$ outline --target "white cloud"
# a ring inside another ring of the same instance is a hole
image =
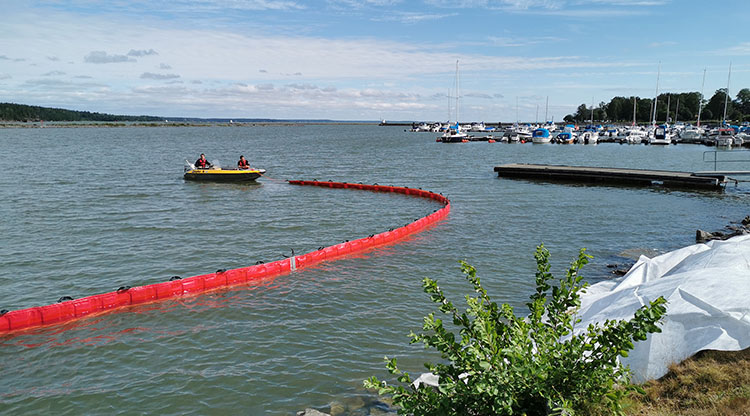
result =
[[[559,42],[563,40],[562,38],[547,36],[549,37],[502,37],[490,36],[488,39],[491,45],[502,47],[524,47],[537,44]]]
[[[670,0],[588,0],[588,2],[596,4],[602,4],[616,6],[641,7],[645,7],[662,6],[670,3]],[[584,4],[587,2],[580,2]]]
[[[662,41],[660,42],[653,42],[648,45],[648,46],[653,48],[668,47],[677,45],[678,43],[674,41]]]
[[[492,8],[513,10],[546,9],[553,9],[560,8],[565,2],[562,0],[427,0],[425,3],[432,6],[444,8]]]
[[[743,42],[741,44],[721,50],[720,52],[727,55],[750,56],[750,42]]]
[[[131,49],[127,54],[127,56],[138,57],[146,56],[151,55],[158,55],[158,54],[155,50],[151,49],[147,50],[137,50]]]
[[[260,0],[246,0],[242,1],[226,0],[206,0],[197,2],[198,3],[212,4],[221,9],[233,9],[256,10],[291,10],[295,9],[299,10],[307,8],[298,2],[290,1]]]
[[[430,13],[408,12],[399,11],[399,12],[390,13],[382,16],[371,19],[374,21],[392,21],[407,24],[430,21],[440,20],[456,16],[456,13]]]
[[[174,74],[160,74],[148,72],[144,72],[140,77],[142,79],[164,80],[169,80],[178,78],[181,76]]]
[[[494,97],[493,95],[484,93],[467,93],[462,95],[464,96],[462,97],[472,98],[489,99],[493,99]]]
[[[363,9],[371,6],[378,7],[382,7],[393,6],[403,2],[401,0],[329,0],[329,3],[335,7],[342,7],[354,9]]]
[[[103,51],[92,51],[84,57],[84,62],[98,64],[116,63],[127,62],[135,62],[135,59],[130,58],[125,55],[110,55]]]

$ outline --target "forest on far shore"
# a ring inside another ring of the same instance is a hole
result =
[[[676,93],[662,93],[657,98],[656,122],[680,122],[693,123],[697,121],[700,109],[700,121],[708,123],[713,122],[718,123],[724,120],[737,123],[750,121],[750,89],[744,87],[737,94],[735,99],[727,98],[726,89],[718,89],[710,99],[705,100],[700,92]],[[653,98],[623,97],[613,97],[609,103],[602,102],[595,108],[587,107],[585,103],[579,106],[575,114],[565,115],[564,121],[574,123],[583,123],[590,122],[593,117],[593,122],[633,122],[634,105],[635,103],[635,123],[651,123],[653,116]],[[726,101],[726,118],[724,118],[724,111]]]
[[[152,116],[134,116],[116,115],[84,111],[76,111],[64,109],[44,107],[10,103],[0,103],[0,121],[33,122],[43,121],[62,122],[115,122],[132,121],[136,122],[151,121],[162,121],[164,118]]]

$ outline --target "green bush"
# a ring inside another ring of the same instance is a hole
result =
[[[426,363],[425,368],[439,377],[439,388],[422,384],[415,388],[411,376],[397,367],[396,359],[385,358],[389,372],[398,376],[399,385],[390,385],[373,377],[363,382],[366,388],[377,389],[380,395],[390,395],[400,414],[427,415],[537,415],[582,413],[588,409],[605,407],[608,413],[621,414],[620,402],[628,390],[639,390],[629,382],[629,370],[618,362],[618,357],[627,355],[633,347],[633,341],[645,340],[649,333],[660,332],[658,324],[666,311],[666,301],[662,296],[639,309],[630,321],[607,320],[604,324],[589,325],[585,332],[573,336],[573,328],[579,321],[580,295],[587,286],[579,272],[591,257],[582,249],[558,286],[552,286],[548,251],[540,244],[535,254],[537,264],[536,290],[527,304],[530,313],[524,318],[516,316],[512,307],[506,304],[499,306],[490,300],[473,267],[461,261],[462,271],[476,293],[476,297],[466,296],[467,309],[462,313],[446,298],[435,280],[423,279],[424,290],[438,306],[440,312],[449,316],[456,327],[460,328],[458,336],[444,327],[443,322],[432,313],[425,317],[422,334],[410,334],[412,343],[422,342],[426,348],[434,348],[440,352],[444,362],[436,364]]]

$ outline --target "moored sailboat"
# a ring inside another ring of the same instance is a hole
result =
[[[460,85],[459,82],[459,61],[456,59],[455,85],[456,97],[456,123],[449,128],[443,135],[438,138],[438,141],[445,143],[458,143],[470,141],[471,137],[466,133],[461,131],[461,127],[459,123],[459,97],[460,99],[459,90]]]

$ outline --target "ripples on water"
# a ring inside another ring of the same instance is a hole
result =
[[[520,145],[477,143],[451,145],[435,143],[433,134],[404,133],[401,129],[372,126],[275,126],[269,127],[46,129],[0,129],[0,144],[13,165],[0,176],[3,241],[0,245],[0,308],[15,309],[51,303],[64,295],[79,297],[110,291],[120,286],[156,283],[175,275],[189,276],[279,259],[293,249],[297,254],[401,226],[440,207],[435,202],[397,195],[290,186],[285,179],[314,179],[402,185],[442,192],[452,200],[452,212],[445,221],[398,244],[227,291],[132,308],[99,317],[0,338],[0,365],[5,387],[0,395],[0,413],[119,414],[140,412],[152,414],[290,414],[309,406],[319,407],[361,392],[361,381],[371,375],[386,376],[382,356],[397,356],[401,365],[417,373],[425,359],[435,359],[406,338],[432,308],[419,283],[423,277],[434,277],[458,304],[468,290],[456,261],[473,263],[494,299],[521,307],[533,288],[533,250],[542,241],[552,251],[553,270],[560,275],[582,246],[596,259],[583,270],[591,282],[609,277],[605,264],[630,261],[619,254],[631,249],[671,250],[694,243],[695,228],[716,230],[747,215],[748,189],[730,187],[724,192],[574,185],[498,179],[491,168],[509,162],[626,167],[692,171],[705,169],[700,146],[649,147],[602,144],[595,146]],[[242,153],[255,165],[268,169],[268,176],[253,185],[187,183],[182,178],[183,159],[194,160],[201,153],[230,167]]]

